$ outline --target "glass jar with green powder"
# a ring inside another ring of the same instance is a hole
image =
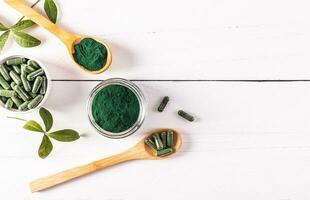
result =
[[[145,99],[143,94],[141,90],[133,83],[125,79],[117,78],[112,78],[114,79],[109,79],[102,82],[93,89],[90,95],[88,102],[88,116],[90,121],[92,125],[98,132],[104,136],[115,139],[119,138],[123,138],[128,136],[132,134],[139,129],[142,124],[144,120],[145,114]]]

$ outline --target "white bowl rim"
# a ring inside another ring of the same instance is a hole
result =
[[[0,60],[0,64],[2,64],[8,59],[16,57],[23,57],[32,60],[36,61],[44,71],[47,79],[47,89],[43,99],[42,100],[36,107],[30,110],[24,111],[13,110],[9,110],[4,107],[0,101],[0,109],[4,111],[11,114],[26,114],[31,113],[37,110],[43,106],[47,99],[50,94],[51,88],[52,87],[51,84],[52,82],[49,74],[47,69],[41,61],[34,56],[28,55],[20,55],[16,54],[14,55],[1,55]]]

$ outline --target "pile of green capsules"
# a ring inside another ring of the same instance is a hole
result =
[[[173,153],[174,151],[174,132],[171,130],[167,130],[169,131],[164,131],[160,133],[157,133],[145,139],[145,144],[146,144],[150,147],[156,152],[156,156],[163,157],[167,156]]]
[[[25,111],[30,110],[36,108],[43,99],[47,89],[47,79],[44,71],[37,62],[23,57],[15,57],[7,59],[4,63],[0,64],[0,100],[6,109],[12,110],[13,109],[21,111]]]

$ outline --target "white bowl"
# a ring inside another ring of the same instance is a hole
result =
[[[23,57],[32,60],[36,61],[44,71],[47,79],[47,89],[43,99],[42,100],[36,107],[30,110],[24,111],[20,111],[16,109],[9,110],[5,108],[3,103],[0,100],[0,108],[5,111],[9,113],[19,114],[23,114],[30,113],[37,110],[38,109],[43,106],[47,99],[50,93],[51,89],[51,84],[52,82],[48,72],[45,66],[37,59],[32,56],[24,55],[14,55],[10,56],[1,56],[0,60],[0,64],[4,64],[5,61],[11,58],[18,57]]]

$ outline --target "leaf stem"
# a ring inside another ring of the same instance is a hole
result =
[[[20,118],[16,117],[12,117],[8,116],[7,118],[12,119],[14,119],[22,121],[27,121],[27,120]]]
[[[35,7],[41,0],[37,0],[34,4],[31,5],[31,8]],[[21,17],[17,23],[21,21],[26,17],[24,16],[22,17]]]

